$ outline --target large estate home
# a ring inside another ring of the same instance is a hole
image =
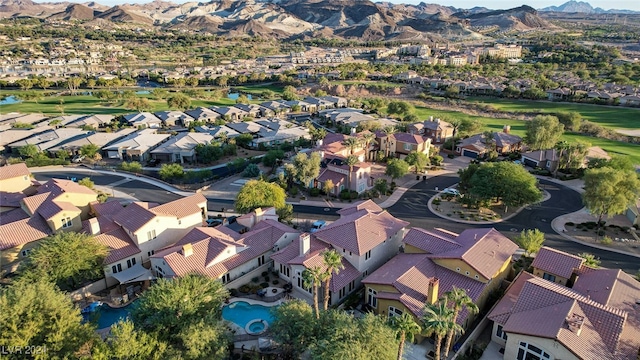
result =
[[[431,117],[429,120],[413,124],[407,125],[407,131],[411,134],[417,134],[430,138],[432,146],[440,148],[448,138],[454,137],[454,127],[449,123],[445,121]],[[438,149],[434,150],[438,152]]]
[[[311,298],[311,289],[305,287],[302,278],[302,274],[305,270],[317,266],[323,268],[323,252],[333,249],[341,255],[344,268],[337,273],[334,272],[330,283],[329,304],[337,304],[361,285],[362,280],[382,266],[386,262],[398,253],[408,222],[396,218],[370,200],[356,203],[349,207],[339,210],[340,218],[324,228],[310,234],[306,233],[302,234],[286,247],[282,248],[271,256],[274,261],[274,268],[279,271],[279,276],[283,279],[292,283],[294,289],[307,298]]]
[[[466,230],[459,234],[440,229],[428,230],[417,228],[411,228],[404,238],[404,252],[397,255],[362,281],[365,286],[365,300],[375,313],[393,316],[409,313],[417,319],[421,318],[423,309],[426,303],[433,304],[447,292],[455,287],[464,289],[469,297],[481,308],[485,305],[489,294],[500,286],[509,273],[512,256],[518,246],[496,230],[491,228]],[[466,329],[473,322],[473,318],[464,308],[456,321]]]
[[[81,230],[94,236],[97,241],[105,245],[109,250],[109,254],[104,262],[104,270],[108,285],[128,282],[145,272],[142,268],[142,264],[148,263],[151,256],[161,249],[174,244],[192,229],[203,225],[206,218],[207,208],[207,200],[202,194],[196,194],[160,205],[154,203],[134,202],[124,207],[117,201],[109,201],[105,203],[93,203],[91,207],[96,217],[83,222]]]
[[[182,276],[189,273],[197,273],[221,280],[228,288],[240,286],[250,279],[273,267],[272,254],[280,248],[287,246],[299,237],[299,232],[292,228],[279,222],[274,208],[263,209],[259,208],[236,219],[241,226],[237,231],[228,226],[208,227],[196,227],[183,236],[177,243],[151,256],[151,266],[157,277],[169,277]]]
[[[12,179],[17,186],[5,188],[15,190],[24,187],[22,191],[10,192],[0,191],[0,206],[3,210],[0,220],[0,251],[2,271],[10,272],[15,270],[22,259],[28,255],[31,249],[37,246],[39,241],[49,235],[60,232],[79,231],[82,227],[82,221],[89,217],[91,203],[97,201],[97,194],[88,188],[68,180],[52,179],[41,185],[37,183],[32,186],[29,172],[23,164],[0,167],[0,178]],[[27,179],[31,185],[25,187]]]
[[[487,138],[484,134],[477,134],[461,140],[456,147],[456,153],[460,155],[475,158],[481,158],[490,151],[494,150],[500,155],[516,151],[520,151],[522,148],[522,138],[516,135],[510,134],[510,126],[505,125],[502,132],[493,132],[491,138]]]
[[[493,322],[492,341],[503,347],[504,359],[573,359],[636,360],[640,346],[640,313],[638,309],[640,296],[640,282],[619,269],[590,268],[585,266],[572,255],[544,247],[537,255],[533,274],[521,272],[511,284],[502,299],[493,308],[487,317]],[[540,272],[544,273],[543,278],[537,276]]]

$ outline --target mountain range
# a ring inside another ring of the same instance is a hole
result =
[[[491,10],[481,7],[469,9],[458,9],[454,7],[422,3],[415,5],[384,2],[376,3],[366,0],[213,0],[209,2],[189,2],[181,4],[160,0],[142,4],[124,4],[111,7],[92,2],[82,4],[65,2],[47,3],[36,3],[30,0],[0,0],[0,18],[23,16],[36,17],[52,21],[82,20],[85,25],[109,28],[120,26],[155,27],[180,30],[205,32],[225,36],[259,36],[286,39],[322,37],[365,40],[440,41],[460,39],[481,39],[484,31],[505,31],[558,30],[556,26],[542,18],[535,9],[525,5],[507,10]],[[541,10],[559,12],[590,11],[597,12],[587,3],[571,1],[558,7],[547,8]]]
[[[607,13],[628,14],[636,14],[640,13],[640,12],[630,10],[614,9],[605,10],[599,7],[594,8],[587,2],[571,0],[559,6],[552,6],[540,9],[538,11],[545,12],[559,12],[570,13],[603,14]]]

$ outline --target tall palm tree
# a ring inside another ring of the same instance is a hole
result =
[[[349,166],[349,176],[348,183],[349,191],[351,191],[352,186],[352,174],[353,166],[359,163],[360,162],[358,158],[354,155],[350,155],[345,159],[345,164]]]
[[[342,256],[335,250],[334,249],[323,252],[323,262],[326,267],[326,272],[327,276],[324,282],[324,311],[328,310],[329,302],[330,282],[335,271],[336,276],[344,266],[342,263]]]
[[[342,144],[350,149],[350,155],[353,155],[354,152],[357,147],[361,145],[361,141],[359,138],[355,137],[350,137],[346,139],[345,139]]]
[[[313,299],[314,305],[314,310],[316,319],[319,319],[318,289],[324,277],[322,269],[317,266],[310,269],[305,269],[302,274],[303,280],[303,286],[306,288],[311,288],[312,292]]]
[[[366,153],[365,154],[366,160],[369,160],[369,146],[376,143],[375,137],[376,137],[374,133],[368,132],[363,134],[362,135],[362,141],[364,144],[365,149]]]
[[[458,119],[452,119],[448,121],[451,125],[453,129],[452,134],[452,153],[455,153],[455,149],[456,143],[455,139],[459,130],[463,123],[462,120]]]
[[[404,313],[400,316],[394,316],[390,318],[390,323],[392,327],[396,330],[399,340],[399,344],[398,355],[397,360],[401,360],[402,358],[405,340],[413,342],[415,334],[421,333],[421,328],[418,323],[416,323],[412,315],[408,313]]]
[[[452,328],[456,331],[462,331],[462,327],[453,321],[453,311],[449,309],[444,301],[439,301],[434,304],[427,304],[423,310],[423,326],[426,331],[427,335],[435,335],[435,359],[439,360],[442,340]]]
[[[479,309],[477,305],[473,301],[467,294],[465,290],[454,286],[453,289],[445,293],[443,300],[447,303],[452,306],[453,314],[453,322],[457,323],[457,319],[462,308],[465,307],[469,312],[474,314],[478,313]],[[444,349],[445,356],[451,348],[453,338],[455,334],[455,329],[452,327],[447,335],[446,342]]]
[[[385,157],[389,157],[389,151],[390,145],[389,136],[390,136],[397,132],[397,131],[396,127],[392,125],[389,125],[384,127],[383,131],[385,134],[387,138],[386,137],[385,148],[386,148],[385,153]]]

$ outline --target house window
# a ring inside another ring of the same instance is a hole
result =
[[[524,342],[520,342],[517,356],[517,360],[539,360],[550,359],[550,355],[540,348],[534,345]]]
[[[392,306],[389,306],[388,311],[388,317],[401,316],[402,316],[403,313],[402,310],[396,308]]]
[[[231,274],[227,273],[223,275],[221,279],[222,279],[223,284],[225,284],[229,282],[230,282],[230,275]]]
[[[404,146],[404,150],[409,151],[413,150],[412,149],[412,145],[407,143],[405,143]]]
[[[127,260],[127,264],[128,268],[130,268],[135,265],[136,265],[136,259],[134,258],[130,258],[132,259]]]
[[[147,232],[148,238],[148,240],[151,240],[156,238],[157,237],[156,235],[156,231],[155,229]]]
[[[371,288],[368,288],[368,299],[367,301],[368,305],[369,305],[374,308],[377,308],[377,291]]]
[[[551,274],[545,273],[543,275],[543,279],[550,280],[548,281],[555,282],[556,277],[554,277],[556,276]]]
[[[367,260],[371,258],[371,250],[370,250],[366,252],[365,255],[365,260]]]
[[[72,221],[70,217],[67,217],[62,219],[62,228],[67,228],[72,226]]]
[[[112,268],[112,273],[114,273],[114,274],[122,271],[122,268],[121,264],[116,264],[118,265],[113,265]]]
[[[264,264],[265,263],[265,259],[263,254],[262,257],[261,255],[258,259],[258,266],[260,266]]]
[[[340,299],[344,297],[346,292],[346,288],[344,286],[341,290],[340,288],[339,295],[339,297]]]
[[[506,332],[503,331],[503,326],[499,325],[498,326],[496,332],[496,336],[505,340],[507,340],[507,336]]]
[[[148,255],[149,257],[153,255],[154,255],[155,251],[153,250],[149,251],[148,250]]]
[[[29,256],[29,255],[31,251],[31,249],[24,249],[26,250],[22,250],[21,253],[22,256],[25,257]]]

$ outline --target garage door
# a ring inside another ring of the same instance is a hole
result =
[[[462,155],[467,157],[474,158],[474,159],[478,157],[478,153],[468,150],[464,149]]]
[[[525,166],[531,167],[533,168],[537,167],[537,163],[535,161],[525,158],[523,158],[523,162]]]

